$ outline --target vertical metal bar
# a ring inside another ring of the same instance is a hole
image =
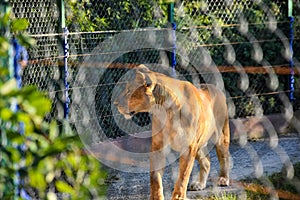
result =
[[[169,54],[169,59],[170,65],[172,69],[172,73],[173,77],[176,77],[176,72],[175,68],[176,64],[176,24],[174,18],[174,2],[170,2],[168,5],[168,21],[171,25],[172,29],[172,49],[170,53]]]
[[[294,19],[292,11],[293,11],[293,0],[289,0],[288,3],[288,15],[290,22],[289,26],[290,30],[289,36],[290,34],[289,40],[290,54],[289,65],[291,73],[290,72],[289,81],[289,90],[290,88],[289,97],[290,101],[294,102],[295,99],[294,94],[295,89],[294,86],[295,81],[294,78],[294,69],[293,52],[293,48],[294,32],[293,27]]]
[[[64,118],[67,119],[68,119],[69,111],[69,105],[70,101],[69,96],[69,85],[68,80],[67,80],[69,75],[68,70],[68,64],[69,50],[68,39],[68,35],[69,31],[68,31],[67,27],[64,27],[63,32],[64,30],[64,45],[63,43],[64,51],[64,88],[65,86],[64,94],[65,98],[64,109]]]
[[[64,91],[64,118],[67,119],[68,119],[69,111],[69,105],[70,101],[69,96],[69,90],[68,75],[69,75],[68,70],[68,61],[69,53],[68,36],[69,32],[66,26],[65,19],[65,4],[64,0],[58,0],[58,2],[60,9],[60,23],[63,34],[63,41],[62,41],[64,57],[64,66],[63,73]]]
[[[59,0],[60,2],[60,18],[61,28],[64,28],[65,26],[65,4],[64,0]]]
[[[293,9],[293,0],[288,0],[288,15],[289,17],[294,15],[292,13]]]

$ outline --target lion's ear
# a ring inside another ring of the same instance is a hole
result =
[[[145,81],[145,75],[141,72],[137,70],[136,69],[135,81],[139,84],[140,84],[144,85]]]
[[[141,84],[145,86],[146,87],[150,87],[152,85],[152,81],[148,74],[138,71],[136,73],[136,81]]]
[[[149,75],[148,74],[144,74],[145,76],[145,81],[144,85],[147,87],[151,87],[153,83]]]
[[[142,64],[141,64],[137,66],[136,69],[142,72],[149,72],[150,71],[148,67]]]

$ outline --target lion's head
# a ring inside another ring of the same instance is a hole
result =
[[[114,103],[117,107],[120,113],[124,115],[125,118],[130,119],[134,114],[142,112],[150,112],[151,108],[155,103],[155,98],[152,92],[156,84],[156,79],[152,72],[144,65],[140,65],[132,70],[133,73],[130,79],[127,83],[125,89],[116,99]]]

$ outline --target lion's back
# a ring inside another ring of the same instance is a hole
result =
[[[219,118],[219,119],[223,119],[227,117],[228,113],[227,107],[226,98],[225,94],[219,89],[215,86],[211,84],[201,84],[199,88],[200,95],[204,95],[210,100],[215,117]],[[222,121],[224,120],[220,120]]]

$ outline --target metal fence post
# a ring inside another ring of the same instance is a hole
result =
[[[290,70],[291,72],[289,78],[289,87],[290,91],[289,94],[289,98],[291,102],[294,102],[295,99],[294,94],[294,89],[295,91],[294,84],[295,83],[294,76],[294,69],[293,52],[293,48],[294,32],[293,28],[294,18],[292,13],[293,7],[293,0],[289,0],[288,3],[288,15],[290,22],[289,27],[290,31],[289,36],[290,34],[289,41],[290,55],[289,64]]]
[[[170,2],[169,4],[168,2],[168,21],[171,25],[172,29],[172,49],[170,53],[169,54],[169,59],[170,65],[172,69],[172,76],[175,77],[176,77],[176,72],[175,68],[176,64],[176,24],[174,18],[174,2]]]
[[[63,39],[62,43],[63,47],[64,59],[63,63],[64,63],[63,75],[64,91],[64,118],[67,119],[68,119],[69,111],[69,105],[70,101],[69,94],[69,84],[67,78],[68,80],[68,63],[69,51],[68,36],[69,32],[66,26],[65,17],[65,4],[64,0],[58,0],[59,5],[60,9],[60,20],[61,28],[63,32]]]
[[[64,118],[67,119],[68,119],[69,111],[69,105],[70,101],[69,94],[69,84],[67,79],[69,74],[68,73],[68,62],[69,52],[68,35],[69,31],[68,31],[67,27],[65,27],[63,28],[64,34],[63,46],[64,50],[64,86],[65,88],[64,93],[65,97],[64,108]]]

